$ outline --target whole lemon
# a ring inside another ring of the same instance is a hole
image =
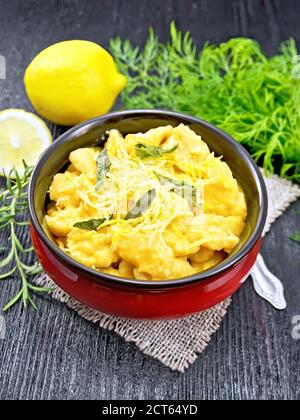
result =
[[[82,40],[74,40],[57,43],[40,52],[30,64],[26,70],[24,78],[24,82],[27,94],[34,108],[44,117],[50,121],[62,125],[75,125],[88,119],[104,114],[110,110],[120,92],[126,86],[126,77],[118,72],[112,56],[104,49],[96,43]]]

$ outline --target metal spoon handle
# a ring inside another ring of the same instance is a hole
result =
[[[275,275],[271,273],[267,267],[261,254],[259,254],[255,263],[251,271],[251,276],[253,280],[254,288],[258,295],[266,300],[273,305],[276,309],[281,310],[286,309],[287,305],[284,294],[284,287],[282,283]]]

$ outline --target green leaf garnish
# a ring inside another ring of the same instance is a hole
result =
[[[289,238],[296,242],[300,242],[300,231],[297,231],[294,235]]]
[[[298,53],[295,41],[291,39],[280,46],[280,51],[276,56],[266,57],[257,41],[245,38],[234,38],[217,45],[205,43],[202,49],[198,52],[189,33],[181,33],[172,22],[170,30],[170,41],[162,44],[151,29],[146,45],[142,49],[132,45],[129,41],[118,38],[111,40],[110,49],[120,70],[127,77],[127,84],[121,95],[124,109],[164,109],[178,111],[202,118],[226,131],[245,146],[256,160],[268,171],[274,172],[276,163],[276,170],[284,176],[300,182],[300,121],[299,104],[300,90],[299,65],[294,63]]]
[[[24,243],[29,236],[27,214],[28,204],[27,193],[26,189],[30,179],[33,168],[24,162],[24,171],[22,176],[13,168],[6,177],[6,187],[0,191],[0,231],[7,229],[9,233],[9,239],[7,239],[6,248],[1,247],[1,252],[5,252],[6,255],[0,261],[0,267],[1,271],[0,278],[1,281],[11,278],[18,278],[22,283],[16,295],[4,306],[3,311],[7,310],[21,300],[25,306],[29,303],[36,309],[35,301],[33,301],[31,292],[50,292],[51,289],[39,287],[32,284],[28,279],[31,276],[36,275],[42,272],[42,266],[35,260],[32,265],[24,264],[23,259],[26,254],[32,253],[33,249],[31,246],[25,247]],[[19,238],[22,237],[22,243]]]
[[[163,176],[157,173],[156,174],[156,175],[162,185],[171,185],[172,187],[171,191],[172,191],[177,194],[181,197],[187,199],[187,200],[191,206],[192,207],[196,205],[197,197],[197,191],[196,187],[193,186],[185,181],[181,180],[178,180]]]
[[[109,172],[111,164],[108,153],[106,149],[103,149],[99,154],[96,161],[97,165],[97,177],[96,190],[99,190],[102,186],[104,184],[104,180],[107,173]]]
[[[161,157],[165,154],[168,154],[173,152],[178,148],[178,144],[167,149],[164,149],[160,147],[149,145],[145,145],[141,143],[135,145],[136,155],[142,159],[151,158],[157,158]]]
[[[156,196],[156,190],[153,188],[145,193],[136,203],[134,207],[129,211],[124,220],[128,220],[137,218],[143,215],[148,209],[150,207]]]
[[[73,226],[74,227],[87,230],[96,230],[102,225],[106,222],[107,219],[103,218],[97,219],[92,219],[94,218],[80,222],[75,223]]]

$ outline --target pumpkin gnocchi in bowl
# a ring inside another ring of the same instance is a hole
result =
[[[46,209],[45,221],[57,245],[74,260],[90,268],[110,275],[139,280],[158,281],[183,278],[210,269],[226,259],[239,243],[247,215],[245,194],[225,160],[211,151],[204,138],[182,123],[175,126],[169,125],[154,128],[142,133],[129,133],[125,135],[112,127],[98,145],[77,148],[70,153],[65,170],[54,175],[49,188],[49,202]]]

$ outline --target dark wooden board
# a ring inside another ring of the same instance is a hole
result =
[[[285,312],[277,312],[255,294],[249,280],[235,296],[227,316],[204,353],[200,355],[194,365],[183,374],[170,371],[158,362],[143,355],[131,344],[126,343],[114,333],[107,332],[84,320],[63,305],[48,298],[38,298],[39,310],[24,309],[19,305],[6,314],[7,332],[6,340],[0,342],[0,399],[237,399],[299,399],[300,342],[292,339],[292,317],[300,314],[299,270],[300,266],[299,245],[289,240],[289,236],[300,226],[299,203],[294,203],[274,225],[263,244],[263,254],[269,266],[284,282],[289,307]],[[7,80],[0,80],[0,108],[17,107],[32,109],[23,90],[22,77],[27,64],[40,50],[57,41],[78,38],[92,40],[107,46],[109,38],[119,35],[140,44],[146,39],[148,25],[153,26],[163,41],[167,39],[169,22],[174,19],[181,29],[190,30],[199,47],[206,41],[220,42],[234,36],[250,36],[259,40],[268,54],[276,53],[280,42],[291,36],[300,41],[299,17],[300,5],[296,0],[211,1],[141,0],[0,0],[0,55],[5,56],[7,64]],[[0,303],[1,307],[17,289],[17,282],[7,281],[0,284]],[[0,243],[5,243],[8,234],[1,234]],[[60,132],[52,126],[54,133]]]

